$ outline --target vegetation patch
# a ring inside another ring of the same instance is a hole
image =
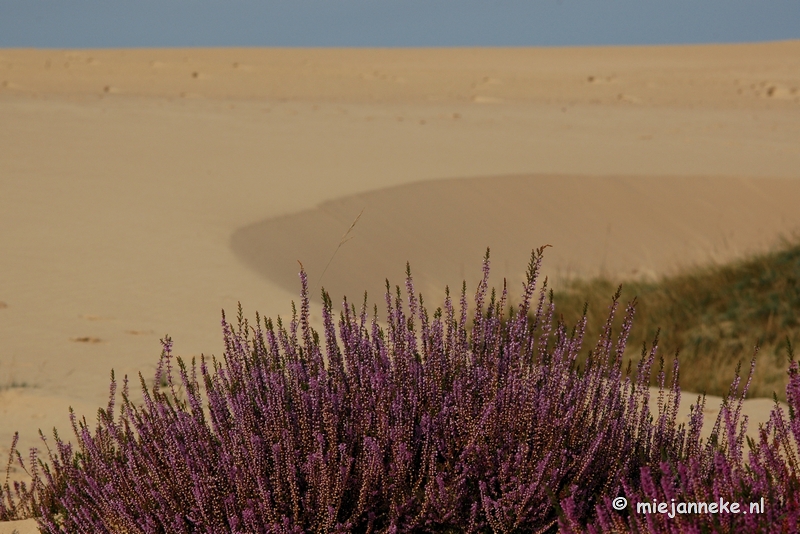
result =
[[[800,245],[787,245],[780,250],[724,265],[699,268],[655,282],[624,282],[620,294],[623,300],[637,299],[637,320],[633,325],[624,360],[635,360],[643,344],[651,342],[656,332],[660,330],[660,352],[669,356],[679,355],[681,366],[680,384],[683,389],[721,396],[727,392],[730,378],[739,362],[751,360],[758,346],[757,365],[748,396],[772,398],[775,393],[784,401],[788,377],[786,370],[788,359],[786,337],[795,345],[800,341]],[[606,299],[617,288],[618,282],[600,278],[587,281],[574,281],[553,296],[559,313],[569,325],[579,320],[587,302],[587,335],[591,340],[601,333],[607,313]],[[619,328],[619,318],[614,325]]]
[[[700,439],[703,422],[702,398],[685,427],[676,423],[680,396],[678,359],[665,366],[656,342],[644,346],[635,364],[625,364],[627,343],[634,330],[634,301],[623,308],[616,292],[593,344],[584,343],[589,323],[586,312],[571,325],[557,318],[554,294],[537,285],[542,259],[542,249],[533,252],[520,302],[511,310],[506,289],[489,289],[489,254],[471,307],[465,287],[453,298],[447,290],[443,307],[430,312],[415,291],[409,268],[404,290],[387,286],[385,316],[345,300],[337,320],[330,297],[323,292],[323,332],[311,329],[306,274],[301,271],[301,303],[288,322],[257,317],[251,325],[240,310],[235,325],[222,320],[225,349],[223,357],[186,362],[172,354],[170,338],[166,338],[154,381],[139,379],[145,402],[135,406],[129,399],[127,377],[122,383],[120,403],[113,372],[109,402],[92,425],[73,416],[73,444],[55,437],[44,456],[34,450],[26,462],[18,452],[10,457],[31,474],[31,485],[5,483],[0,492],[0,519],[35,517],[44,533],[227,533],[463,532],[484,533],[543,532],[795,532],[800,514],[796,453],[800,430],[800,372],[795,361],[790,364],[787,390],[788,416],[777,404],[758,441],[745,440],[746,421],[740,412],[756,363],[745,381],[735,376],[709,439]],[[661,514],[658,503],[721,502],[713,513]],[[657,401],[649,399],[651,374],[660,387]],[[752,512],[751,503],[761,505],[757,512],[743,514],[729,505],[735,502]],[[650,402],[657,402],[657,417],[650,416]],[[643,512],[637,503],[652,503],[654,508]]]

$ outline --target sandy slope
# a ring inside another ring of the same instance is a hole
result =
[[[0,522],[0,534],[35,534],[39,532],[35,520],[24,520],[22,521]]]
[[[607,275],[617,278],[652,278],[688,265],[725,261],[768,246],[781,231],[800,227],[800,180],[763,178],[655,177],[648,176],[602,177],[550,175],[522,175],[423,181],[339,198],[298,213],[257,222],[236,230],[231,239],[232,250],[256,271],[290,291],[297,289],[297,258],[311,274],[311,284],[324,286],[338,303],[345,294],[360,301],[366,288],[374,301],[382,302],[387,276],[393,284],[403,284],[406,261],[410,262],[417,286],[437,303],[446,284],[458,291],[465,277],[469,288],[476,287],[482,272],[476,266],[490,245],[495,284],[500,287],[505,277],[514,292],[524,283],[525,268],[533,248],[546,244],[554,245],[547,250],[544,271],[556,285],[567,277]],[[325,272],[325,268],[344,232],[360,213],[361,217]]]
[[[484,247],[494,248],[495,274],[518,279],[531,246],[553,244],[547,263],[553,275],[608,273],[651,277],[687,264],[732,258],[764,247],[797,230],[800,168],[800,41],[754,45],[573,49],[349,50],[0,50],[0,303],[0,452],[19,428],[25,448],[35,443],[38,427],[68,429],[67,405],[91,419],[97,406],[105,403],[109,372],[150,377],[159,351],[159,337],[169,332],[180,355],[220,354],[219,311],[243,303],[246,313],[285,314],[298,290],[292,279],[297,259],[305,262],[314,285],[346,229],[363,208],[364,215],[320,282],[340,292],[360,292],[390,276],[397,281],[407,258],[428,293],[464,277],[474,282]]]

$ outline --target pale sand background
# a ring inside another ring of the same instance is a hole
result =
[[[568,276],[599,274],[653,277],[686,265],[725,260],[763,249],[800,229],[800,41],[749,45],[549,49],[326,50],[303,49],[147,50],[0,50],[0,303],[0,455],[19,429],[23,448],[37,444],[37,429],[57,427],[68,437],[67,405],[89,419],[106,400],[109,371],[151,377],[160,349],[158,338],[169,332],[179,355],[221,354],[220,308],[233,312],[240,300],[247,316],[286,314],[298,292],[296,260],[304,261],[316,296],[320,274],[345,231],[362,209],[364,214],[321,281],[339,300],[345,291],[357,300],[366,287],[377,301],[384,276],[399,284],[407,259],[430,301],[440,298],[443,285],[476,280],[484,247],[492,246],[495,277],[519,281],[531,248],[549,242],[545,268],[556,281]],[[771,402],[756,399],[750,412],[762,421]]]

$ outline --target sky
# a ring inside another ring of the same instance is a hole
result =
[[[557,46],[750,42],[800,38],[800,0],[349,0],[0,0],[0,47],[81,48],[274,46],[285,47],[408,47],[451,46]]]

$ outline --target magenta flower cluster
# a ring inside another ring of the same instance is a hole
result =
[[[688,427],[676,425],[680,388],[664,386],[663,360],[657,418],[650,415],[649,383],[657,349],[643,350],[637,369],[622,369],[623,355],[636,304],[628,304],[619,332],[611,332],[619,295],[613,299],[603,335],[588,353],[582,345],[587,318],[570,328],[557,319],[546,279],[537,293],[542,249],[533,253],[522,295],[512,308],[506,286],[499,293],[489,287],[489,256],[484,260],[483,278],[469,306],[465,285],[455,301],[447,291],[443,306],[430,314],[408,275],[404,290],[387,285],[385,318],[380,323],[377,311],[345,301],[337,321],[330,298],[323,291],[322,334],[311,328],[306,274],[301,272],[301,304],[288,323],[259,318],[251,325],[240,312],[235,326],[223,320],[224,358],[186,362],[174,357],[167,337],[152,390],[140,376],[144,402],[138,406],[129,401],[127,380],[123,383],[119,414],[115,413],[116,384],[112,374],[111,399],[93,427],[74,418],[75,446],[58,438],[46,462],[32,461],[33,487],[26,495],[35,502],[43,533],[117,533],[488,532],[686,532],[795,531],[798,515],[796,446],[800,423],[776,413],[745,461],[743,426],[737,407],[743,395],[733,383],[730,407],[723,410],[711,441],[701,441],[702,411],[697,409]],[[635,500],[767,500],[768,512],[761,515],[669,518],[614,509],[611,501],[620,496]],[[800,409],[800,379],[793,363],[789,400]],[[14,504],[7,487],[0,500],[0,514]]]

